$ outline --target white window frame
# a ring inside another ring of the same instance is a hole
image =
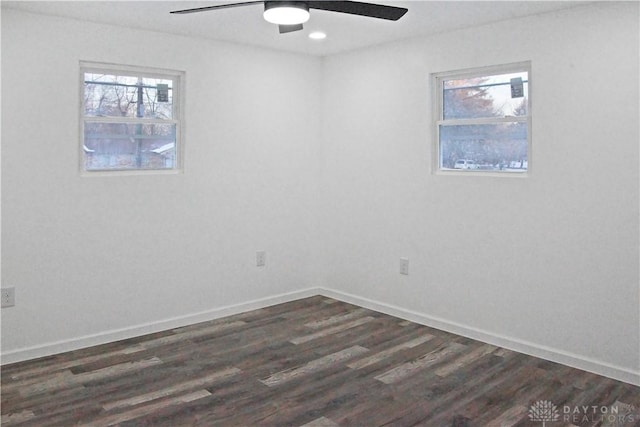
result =
[[[181,71],[147,67],[86,61],[80,61],[79,85],[80,83],[79,98],[79,165],[81,176],[96,176],[150,174],[176,174],[183,172],[184,137],[184,112],[185,98],[184,94],[185,78],[185,72]],[[87,122],[94,122],[136,124],[175,124],[176,128],[175,146],[175,160],[173,168],[151,169],[111,169],[89,170],[85,169],[84,162],[85,156],[84,127]],[[172,119],[137,118],[133,117],[104,117],[84,116],[84,97],[85,73],[100,73],[118,75],[132,75],[150,78],[173,80],[172,91]]]
[[[514,63],[497,65],[434,73],[431,75],[433,95],[434,130],[435,138],[433,146],[433,154],[432,171],[437,174],[448,175],[518,177],[526,177],[531,175],[532,157],[532,92],[531,61],[525,61]],[[518,122],[527,123],[527,167],[526,171],[514,173],[490,170],[467,170],[463,171],[442,169],[440,159],[440,125],[468,125],[506,123]],[[512,73],[528,72],[527,116],[515,116],[467,119],[444,119],[444,80],[462,79]]]

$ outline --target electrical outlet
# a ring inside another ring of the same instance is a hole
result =
[[[0,292],[1,304],[1,308],[15,306],[15,290],[14,286],[9,288],[2,288]]]
[[[407,258],[400,258],[400,268],[399,270],[400,274],[407,275],[409,274],[409,259]]]
[[[264,251],[258,251],[256,254],[256,265],[259,267],[265,266],[266,264],[266,252]]]

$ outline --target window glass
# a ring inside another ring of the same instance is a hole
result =
[[[516,64],[455,72],[439,73],[434,75],[437,101],[436,145],[437,159],[437,170],[456,172],[506,172],[523,173],[529,170],[530,136],[530,63]]]
[[[444,119],[454,119],[488,117],[523,116],[528,115],[528,85],[527,72],[461,79],[445,80],[443,90],[443,111]],[[511,97],[511,79],[521,79],[523,88],[523,96]]]
[[[99,64],[86,64],[81,70],[83,93],[83,100],[81,109],[82,123],[82,167],[84,171],[153,170],[169,170],[178,168],[179,162],[181,123],[179,104],[179,86],[182,75],[180,72],[163,71],[161,77],[157,71],[126,66],[120,71],[111,66],[101,71]]]
[[[84,73],[84,115],[89,116],[114,117],[141,117],[167,119],[173,119],[173,96],[172,80],[108,74]],[[167,97],[161,98],[165,92]]]
[[[516,123],[440,126],[440,151],[442,168],[467,169],[474,169],[492,171],[521,171],[526,170],[528,145],[527,140],[527,123]],[[456,162],[476,163],[477,167],[469,168],[463,168],[455,167]],[[518,167],[514,169],[514,162],[518,163]]]

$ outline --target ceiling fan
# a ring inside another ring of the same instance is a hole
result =
[[[395,21],[401,18],[409,9],[404,8],[356,1],[278,1],[251,1],[239,3],[217,5],[181,10],[171,11],[172,14],[185,14],[220,9],[260,4],[264,4],[264,20],[278,25],[280,34],[303,30],[303,23],[309,19],[309,9],[316,9]]]

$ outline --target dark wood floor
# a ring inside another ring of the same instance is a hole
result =
[[[640,426],[640,391],[638,387],[461,337],[321,296],[317,296],[178,329],[2,367],[2,426],[33,426],[289,426],[322,427],[343,426],[539,426],[555,427],[566,426]],[[537,405],[538,413],[529,411]]]

